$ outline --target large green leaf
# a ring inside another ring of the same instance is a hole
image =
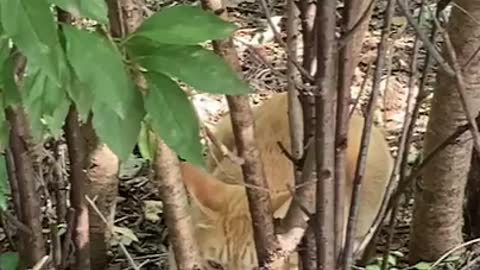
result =
[[[68,59],[79,81],[91,90],[94,94],[94,102],[98,102],[117,113],[121,118],[126,117],[127,106],[134,93],[133,85],[122,61],[122,56],[115,46],[107,40],[98,34],[80,30],[65,24],[63,27],[66,39],[66,49]]]
[[[183,158],[191,162],[200,166],[204,166],[204,162],[202,156],[202,147],[200,143],[198,118],[190,101],[185,93],[181,90],[177,84],[165,75],[150,72],[145,75],[148,86],[148,93],[145,97],[145,108],[151,119],[152,128],[165,142],[174,151]]]
[[[21,98],[14,77],[14,66],[12,57],[10,57],[4,61],[0,63],[1,67],[0,68],[0,80],[1,88],[4,94],[4,105],[3,103],[4,108],[11,106],[15,106],[21,102]]]
[[[14,252],[7,252],[0,254],[0,269],[3,270],[15,270],[18,268],[19,264],[19,258],[18,253]]]
[[[156,44],[142,38],[136,38],[131,40],[127,45],[134,60],[149,71],[162,73],[180,80],[190,85],[200,91],[218,94],[224,94],[235,95],[246,94],[250,92],[248,84],[239,79],[238,75],[228,66],[222,58],[212,52],[197,45],[187,46]]]
[[[51,3],[70,13],[76,17],[83,17],[91,19],[103,24],[108,24],[108,9],[106,3],[106,1],[102,0],[47,0]]]
[[[142,121],[145,115],[143,100],[140,91],[135,90],[129,103],[127,104],[125,117],[123,119],[109,107],[97,102],[93,104],[93,125],[96,132],[102,142],[108,145],[111,150],[123,161],[127,160],[137,141],[139,134]]]
[[[71,103],[71,100],[67,98],[62,99],[59,104],[57,106],[59,107],[50,115],[45,115],[44,118],[44,123],[47,128],[52,136],[56,139],[60,139],[63,133],[63,127],[65,123]]]
[[[143,22],[136,32],[131,35],[136,36],[141,36],[149,38],[158,42],[170,44],[182,44],[186,45],[197,44],[209,40],[223,39],[229,36],[235,29],[235,25],[224,21],[217,16],[209,12],[203,10],[199,7],[181,5],[165,9],[156,13]]]
[[[70,97],[75,104],[79,117],[81,121],[86,122],[93,105],[94,99],[94,94],[92,90],[87,86],[78,80],[74,73],[71,77],[72,78],[71,82],[70,87],[68,87],[67,91]]]
[[[0,19],[5,32],[13,41],[22,53],[27,57],[28,61],[42,67],[55,83],[60,85],[62,82],[62,71],[61,64],[64,60],[57,33],[56,23],[49,8],[49,4],[44,0],[38,0],[34,1],[28,0],[0,0]]]
[[[66,114],[65,106],[69,103],[64,87],[60,87],[53,83],[53,82],[49,76],[43,72],[43,70],[35,66],[30,65],[27,67],[27,71],[22,88],[21,94],[22,92],[26,112],[30,123],[33,137],[38,140],[41,139],[45,132],[50,131],[53,136],[58,137],[62,131],[62,123],[64,122]],[[50,118],[49,122],[45,121]]]

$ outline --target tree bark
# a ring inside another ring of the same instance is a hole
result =
[[[425,168],[423,175],[423,180],[416,191],[413,224],[411,233],[410,252],[409,258],[412,263],[421,260],[430,261],[435,260],[445,252],[462,242],[462,210],[465,186],[472,153],[472,146],[471,133],[467,132],[458,138],[456,142],[445,147]],[[457,56],[459,64],[463,69],[463,76],[466,86],[467,101],[475,116],[478,112],[480,107],[480,92],[476,89],[480,81],[478,71],[480,67],[480,58],[474,53],[480,45],[480,26],[459,9],[454,7],[451,16],[447,29]],[[455,78],[447,75],[443,69],[439,69],[437,73],[437,80],[425,139],[424,152],[428,153],[460,126],[466,123],[466,118],[456,86]],[[459,0],[455,3],[467,11],[475,18],[480,16],[480,1]],[[447,60],[449,55],[444,46],[443,54]]]
[[[317,26],[317,54],[318,58],[316,79],[315,104],[315,113],[317,121],[315,129],[315,143],[317,182],[316,193],[316,211],[314,221],[316,227],[314,230],[317,246],[317,269],[336,269],[335,242],[335,208],[334,204],[335,192],[334,184],[335,176],[335,133],[336,93],[336,67],[337,61],[335,29],[336,23],[336,1],[330,0],[328,1],[317,1],[317,12],[316,16]]]
[[[338,94],[337,101],[336,127],[335,138],[335,233],[336,237],[335,242],[337,257],[340,252],[344,243],[344,225],[346,221],[344,212],[345,200],[342,194],[345,194],[346,172],[346,152],[347,144],[350,101],[351,100],[350,89],[354,72],[358,64],[363,38],[368,27],[369,19],[367,19],[358,28],[351,39],[339,52],[338,82],[337,89]],[[345,10],[343,14],[344,17],[342,22],[343,32],[349,32],[365,12],[369,12],[366,16],[370,18],[373,8],[368,9],[370,0],[349,0],[345,2]]]

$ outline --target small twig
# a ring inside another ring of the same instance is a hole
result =
[[[71,248],[73,245],[72,237],[73,235],[73,228],[75,220],[75,209],[71,207],[68,210],[66,219],[67,223],[64,241],[63,240],[62,247],[62,259],[60,269],[66,269],[68,263],[71,256]]]
[[[85,195],[85,198],[88,203],[97,214],[100,218],[105,224],[107,229],[109,230],[111,234],[114,234],[113,230],[107,220],[98,208],[94,202],[90,199],[88,195]],[[128,251],[125,247],[120,241],[119,245],[122,251],[126,257],[131,267],[136,270],[140,270],[140,268],[138,267]]]
[[[223,156],[228,158],[235,164],[239,166],[241,166],[244,162],[244,160],[240,157],[236,155],[232,152],[222,143],[221,143],[211,131],[208,127],[204,126],[204,130],[206,135],[209,139],[221,153]]]
[[[404,155],[401,167],[400,176],[399,187],[397,187],[395,194],[392,194],[393,183],[389,183],[389,187],[387,189],[389,195],[385,196],[382,202],[381,207],[369,231],[362,241],[357,250],[357,252],[364,250],[368,244],[378,232],[378,230],[387,214],[396,202],[399,196],[403,193],[404,189],[412,183],[416,177],[407,180],[406,176],[407,172],[405,167],[408,162],[408,155]],[[408,134],[406,150],[405,151],[409,152],[411,142],[415,126],[415,122],[420,112],[421,104],[427,96],[426,89],[428,76],[433,64],[431,53],[427,50],[425,60],[425,65],[422,72],[422,76],[414,108],[412,114],[412,120],[410,123]],[[435,33],[437,32],[435,26],[431,30],[431,41],[434,42]]]
[[[44,257],[33,266],[31,270],[41,270],[48,261],[49,259],[49,255],[45,255]]]
[[[359,92],[357,96],[354,101],[353,105],[349,113],[349,119],[351,119],[352,115],[353,115],[360,100],[366,88],[367,83],[368,79],[368,75],[369,75],[372,64],[372,62],[369,62],[367,69],[366,73],[365,71],[365,76],[363,81]]]
[[[21,231],[24,233],[25,233],[30,236],[32,233],[32,232],[28,226],[27,226],[17,219],[17,218],[7,211],[2,211],[3,215],[4,214],[8,221],[9,221],[13,224]]]
[[[299,200],[295,194],[295,191],[297,187],[293,188],[292,187],[292,186],[287,184],[287,189],[289,192],[292,198],[292,203],[296,203],[296,204],[301,210],[308,218],[310,220],[312,219],[313,215],[302,202],[302,201]]]
[[[266,0],[260,0],[261,5],[264,10],[267,21],[267,22],[272,30],[275,39],[279,44],[282,48],[286,49],[287,48],[287,44],[283,41],[273,22],[271,14],[267,4]],[[309,82],[314,83],[315,79],[299,62],[292,58],[287,58],[288,60],[292,62],[299,71],[303,77],[307,79]]]
[[[425,33],[423,32],[413,16],[409,11],[404,0],[396,0],[402,12],[405,16],[407,20],[413,27],[418,36],[421,40],[426,49],[426,50],[430,52],[432,56],[449,76],[455,76],[455,73],[452,68],[445,60],[440,54],[433,43],[429,39]]]
[[[465,247],[472,245],[476,243],[480,242],[480,238],[476,238],[476,239],[471,240],[461,244],[453,248],[448,251],[433,263],[430,269],[431,270],[432,270],[436,267],[443,261],[456,251],[464,248]]]
[[[479,21],[469,12],[459,5],[454,1],[449,1],[452,6],[458,9],[467,16],[474,22],[478,25],[480,25],[480,21]],[[438,17],[439,11],[443,11],[443,9],[439,9],[438,4],[437,7],[437,15]]]
[[[394,163],[394,167],[387,187],[386,197],[390,196],[391,192],[391,188],[396,181],[399,175],[403,178],[404,172],[406,166],[407,156],[409,152],[411,140],[410,140],[413,129],[417,115],[415,113],[418,104],[416,104],[412,110],[414,99],[414,89],[416,78],[416,73],[418,54],[420,47],[420,43],[417,35],[415,38],[410,69],[411,74],[409,84],[409,89],[407,97],[404,119],[401,136],[399,140],[399,144],[396,158]],[[390,253],[391,246],[395,232],[397,209],[398,211],[397,202],[399,201],[395,201],[390,214],[391,215],[387,240],[382,263],[382,270],[387,270],[388,266],[388,257]],[[419,19],[418,18],[420,24],[422,23],[423,13],[423,7],[425,3],[425,0],[423,0],[420,8]],[[385,205],[386,200],[382,200],[382,208],[384,203]],[[421,102],[417,98],[416,102]],[[428,70],[428,62],[426,67]]]
[[[349,211],[344,252],[342,260],[344,270],[350,269],[353,259],[354,229],[359,207],[360,190],[366,166],[367,154],[368,145],[370,141],[370,136],[373,123],[373,116],[379,92],[379,88],[385,62],[385,57],[389,44],[388,40],[391,30],[391,24],[395,6],[394,0],[389,0],[385,12],[385,17],[382,29],[381,39],[378,48],[378,53],[376,61],[376,68],[373,80],[372,93],[368,103],[368,113],[366,114],[364,126],[362,133],[360,147],[358,154],[358,162],[355,170],[350,208]]]
[[[15,250],[18,250],[17,244],[13,238],[11,230],[10,230],[6,221],[4,217],[2,216],[0,216],[0,222],[4,232],[7,237],[8,242],[11,248]]]
[[[278,145],[282,152],[292,163],[297,164],[298,160],[288,151],[282,143],[283,142],[278,141],[277,144]]]
[[[439,152],[443,149],[468,130],[468,124],[457,127],[459,128],[455,131],[436,147],[423,159],[421,163],[416,166],[405,180],[399,184],[396,190],[392,195],[390,199],[388,204],[390,209],[393,204],[403,192],[407,186],[409,186],[416,178],[420,176],[424,169]]]

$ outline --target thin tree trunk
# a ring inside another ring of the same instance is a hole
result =
[[[337,104],[336,124],[335,145],[336,152],[335,159],[335,219],[336,251],[338,256],[344,244],[344,235],[345,217],[347,213],[345,213],[345,200],[344,196],[345,192],[346,174],[346,156],[349,116],[349,106],[351,98],[350,89],[353,77],[354,71],[358,64],[363,38],[368,27],[369,19],[366,19],[359,27],[353,35],[352,39],[346,43],[339,53],[338,82],[337,89],[338,93]],[[361,17],[367,8],[371,0],[346,0],[343,15],[343,32],[349,31]],[[369,8],[367,17],[370,17],[374,8]]]
[[[187,211],[188,205],[187,198],[187,194],[182,181],[182,175],[179,166],[179,162],[176,155],[164,142],[159,139],[155,159],[153,164],[153,168],[155,173],[154,182],[157,186],[164,205],[164,211],[165,219],[169,232],[170,241],[174,254],[178,270],[191,270],[202,269],[200,255],[193,235],[192,220]]]
[[[317,123],[315,130],[315,136],[317,183],[316,195],[317,194],[315,223],[316,227],[314,232],[317,244],[317,265],[318,269],[336,269],[335,242],[335,231],[334,227],[335,213],[334,200],[335,160],[335,130],[336,84],[336,64],[337,60],[335,31],[336,21],[336,0],[330,0],[328,1],[317,1],[317,37],[318,43],[317,54],[318,58],[316,80],[317,89],[315,95],[315,107]]]
[[[44,238],[42,232],[42,219],[41,204],[37,195],[33,165],[32,161],[29,154],[27,141],[30,139],[23,111],[19,108],[15,110],[11,108],[7,108],[6,114],[10,127],[10,145],[12,152],[13,159],[15,167],[15,173],[21,206],[22,219],[20,220],[31,230],[32,234],[28,236],[25,245],[25,253],[26,257],[21,259],[27,267],[31,267],[43,258],[46,254],[44,243]]]
[[[82,136],[78,120],[78,115],[73,105],[71,105],[67,118],[65,128],[65,132],[70,162],[70,176],[71,190],[70,194],[71,206],[75,211],[73,227],[73,241],[75,248],[75,269],[80,270],[90,270],[90,248],[89,225],[89,212],[87,202],[85,196],[87,192],[86,160],[87,152]]]
[[[458,138],[455,144],[448,145],[439,153],[434,158],[425,168],[422,181],[415,193],[415,203],[413,225],[411,233],[410,252],[409,259],[413,262],[420,260],[432,261],[436,259],[448,250],[462,242],[462,207],[464,196],[464,192],[471,156],[472,146],[471,133],[467,132]],[[466,87],[467,102],[473,110],[474,116],[478,113],[480,106],[480,91],[476,88],[479,83],[480,58],[474,54],[480,44],[480,26],[462,11],[457,8],[453,7],[447,30],[450,36],[459,64],[463,69],[463,76]],[[466,118],[456,86],[455,78],[446,75],[442,68],[437,73],[437,80],[425,139],[424,152],[428,153],[447,137],[459,126],[465,124]],[[480,1],[457,0],[456,4],[468,11],[470,15],[476,18],[480,16]],[[448,57],[448,51],[444,48],[443,55]],[[465,67],[468,60],[469,64]]]
[[[247,96],[227,96],[227,102],[230,110],[230,114],[235,141],[238,151],[238,155],[245,161],[241,166],[242,171],[245,183],[250,186],[254,186],[264,190],[268,190],[268,186],[257,146],[255,139],[254,125],[252,113]],[[269,194],[268,192],[262,192],[256,189],[246,188],[249,208],[252,218],[253,232],[258,261],[260,268],[270,265],[275,259],[276,252],[279,250],[279,245],[274,233],[272,207]],[[241,68],[237,54],[231,38],[220,41],[214,41],[213,45],[215,52],[224,58],[228,65],[240,75],[241,73]],[[225,20],[228,16],[221,0],[203,0],[202,3],[205,8],[213,11]]]

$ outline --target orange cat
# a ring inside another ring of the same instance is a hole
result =
[[[194,233],[199,246],[205,269],[246,270],[258,269],[245,188],[240,167],[221,155],[216,149],[206,162],[210,165],[210,172],[205,172],[187,163],[181,165],[185,185],[192,197],[191,211],[194,225]],[[290,149],[289,125],[287,111],[287,94],[277,94],[254,110],[255,127],[258,145],[271,195],[274,216],[283,217],[291,198],[286,186],[294,184],[293,165],[276,143],[281,142],[286,148]],[[367,165],[360,196],[360,205],[355,235],[356,242],[360,240],[368,231],[379,209],[392,168],[393,163],[388,146],[380,129],[373,127],[367,159]],[[345,213],[348,214],[354,174],[364,120],[361,116],[354,115],[350,121],[347,154],[347,171],[346,204]],[[215,131],[216,137],[230,149],[236,149],[229,116],[225,116],[219,123]],[[293,254],[287,269],[298,269],[296,254]],[[170,270],[176,269],[173,255],[170,253]]]

